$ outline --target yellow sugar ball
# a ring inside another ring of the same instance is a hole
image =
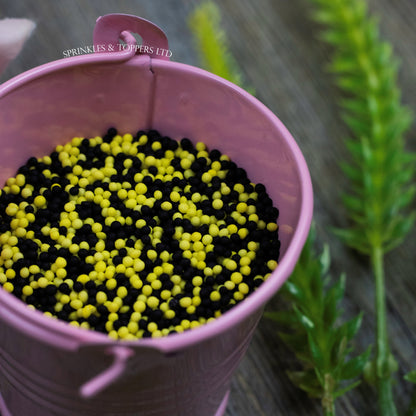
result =
[[[222,209],[223,205],[223,201],[220,199],[214,199],[212,203],[212,207],[217,210],[218,210]]]
[[[154,296],[150,296],[147,300],[147,304],[150,308],[154,309],[158,307],[159,303],[159,299],[158,298]]]
[[[40,208],[46,205],[46,200],[44,196],[43,195],[39,195],[34,198],[34,203],[36,207]]]
[[[145,311],[146,307],[146,303],[140,300],[139,300],[135,302],[133,306],[134,311],[141,313]]]

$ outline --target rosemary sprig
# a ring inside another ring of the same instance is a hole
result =
[[[344,202],[353,226],[338,232],[341,238],[348,244],[364,254],[372,255],[376,247],[386,253],[400,244],[413,225],[416,213],[408,214],[406,208],[410,206],[415,194],[416,188],[412,183],[415,169],[415,155],[405,152],[403,135],[413,121],[411,112],[401,104],[401,94],[397,84],[398,60],[392,55],[392,48],[389,43],[381,41],[376,20],[368,16],[367,3],[363,0],[312,0],[316,5],[315,19],[326,26],[321,37],[334,47],[330,68],[335,76],[335,81],[345,95],[341,102],[343,118],[350,129],[353,137],[346,142],[351,158],[350,162],[341,165],[351,184],[350,192],[344,195]]]
[[[370,17],[365,0],[311,0],[316,6],[315,19],[326,27],[322,35],[323,40],[333,46],[333,55],[330,68],[335,75],[335,81],[344,95],[341,104],[343,118],[350,129],[352,137],[345,142],[351,157],[349,162],[341,165],[350,182],[350,190],[342,198],[352,225],[348,228],[336,230],[337,235],[348,245],[369,256],[375,280],[375,300],[377,327],[376,355],[372,368],[378,391],[380,414],[384,416],[396,416],[397,410],[393,400],[392,383],[392,374],[397,366],[391,353],[388,340],[385,292],[384,257],[386,253],[399,245],[413,226],[416,212],[409,212],[415,193],[414,179],[415,167],[415,156],[405,152],[404,134],[412,122],[411,112],[401,104],[400,90],[397,84],[398,60],[393,56],[391,44],[380,40],[377,21]]]
[[[221,14],[216,4],[209,0],[201,3],[196,7],[190,16],[188,22],[193,35],[197,53],[198,53],[202,66],[207,70],[232,82],[242,87],[242,76],[236,61],[229,50],[226,34],[221,26]]]
[[[321,400],[323,411],[326,416],[335,416],[335,400],[360,383],[357,379],[362,373],[370,353],[370,349],[354,358],[350,358],[352,351],[352,341],[360,326],[362,318],[361,314],[340,325],[338,321],[342,312],[340,306],[345,291],[345,275],[342,275],[334,284],[328,272],[330,264],[329,249],[326,245],[320,257],[314,251],[315,233],[311,230],[298,262],[291,277],[283,286],[278,295],[289,303],[290,309],[285,311],[269,312],[265,315],[277,322],[281,329],[279,336],[298,358],[303,367],[301,371],[289,371],[288,375],[292,382],[310,396]],[[346,383],[347,379],[353,381]]]

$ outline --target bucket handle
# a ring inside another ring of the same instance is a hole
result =
[[[148,55],[149,57],[165,60],[169,60],[171,53],[169,50],[167,38],[165,34],[158,26],[147,20],[133,15],[115,13],[102,16],[97,19],[93,34],[93,39],[95,50],[104,52],[118,52],[127,49],[131,50],[134,49],[136,54]],[[142,45],[137,45],[137,42],[131,43],[132,36],[126,36],[126,31],[136,33],[141,36],[143,41]],[[126,40],[128,39],[125,46],[120,43],[120,39]]]
[[[93,397],[115,382],[125,371],[128,360],[135,353],[132,349],[122,346],[115,346],[108,349],[106,352],[113,355],[114,359],[111,365],[106,369],[83,384],[79,389],[81,397],[85,398],[89,398]]]

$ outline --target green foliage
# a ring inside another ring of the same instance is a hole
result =
[[[290,306],[288,310],[267,313],[267,316],[277,322],[280,328],[279,336],[294,353],[302,364],[302,370],[287,372],[293,383],[313,397],[321,399],[323,407],[327,415],[334,414],[334,403],[336,398],[358,385],[359,381],[345,382],[360,377],[370,352],[369,348],[364,354],[349,358],[353,350],[352,341],[360,327],[362,317],[361,314],[342,324],[338,322],[342,312],[340,305],[344,295],[345,285],[345,276],[341,276],[336,282],[332,284],[328,271],[330,264],[329,250],[326,246],[321,255],[317,255],[313,247],[315,236],[312,230],[292,275],[279,292],[280,297],[286,300]]]
[[[221,26],[221,16],[218,7],[211,1],[205,1],[196,7],[189,18],[189,26],[193,35],[195,44],[202,66],[207,70],[232,82],[242,87],[242,76],[238,68],[238,65],[233,57],[229,52],[226,35]]]
[[[404,378],[408,381],[414,384],[415,384],[413,394],[410,401],[406,414],[406,416],[416,416],[416,370],[413,370],[405,375]]]
[[[407,373],[404,377],[406,380],[412,383],[416,384],[416,370],[412,370],[411,372]]]
[[[349,161],[340,164],[350,183],[349,192],[343,195],[343,201],[351,223],[349,228],[335,230],[337,235],[348,245],[362,253],[370,256],[372,270],[375,280],[375,307],[377,328],[375,357],[366,367],[367,378],[372,380],[377,386],[380,416],[394,416],[398,414],[393,395],[393,375],[397,368],[396,360],[390,352],[387,325],[387,312],[385,294],[384,255],[402,242],[414,225],[416,211],[410,211],[416,190],[414,182],[416,155],[406,153],[404,135],[414,120],[410,111],[401,104],[401,94],[397,84],[398,60],[393,56],[391,44],[380,39],[377,20],[369,16],[366,0],[311,0],[316,5],[315,18],[325,26],[321,39],[333,46],[333,57],[329,66],[343,95],[340,101],[341,114],[351,133],[351,138],[345,142],[350,156]],[[415,395],[409,407],[409,415],[416,409]],[[407,377],[412,382],[412,374]]]
[[[311,0],[317,6],[314,15],[317,21],[325,26],[321,38],[334,47],[330,70],[334,73],[336,83],[344,94],[341,103],[343,118],[350,129],[352,137],[346,142],[351,158],[348,162],[341,165],[350,182],[350,192],[342,198],[353,225],[349,229],[338,230],[337,234],[350,246],[365,254],[370,255],[375,247],[379,247],[385,253],[401,243],[414,224],[415,212],[409,214],[409,209],[414,197],[416,189],[414,184],[415,166],[415,155],[406,152],[403,135],[412,123],[412,113],[400,103],[401,95],[397,84],[398,60],[393,56],[391,44],[380,40],[377,20],[368,16],[367,3],[363,0]]]

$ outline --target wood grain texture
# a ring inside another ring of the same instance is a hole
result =
[[[364,320],[356,348],[362,351],[374,338],[373,297],[373,282],[366,259],[345,248],[331,233],[330,228],[344,226],[346,222],[339,195],[345,183],[337,163],[346,156],[343,140],[348,133],[340,119],[336,104],[339,95],[325,69],[331,50],[317,40],[318,26],[310,20],[311,4],[309,0],[224,0],[218,3],[223,15],[223,26],[228,36],[231,50],[241,67],[246,84],[253,87],[258,98],[278,115],[296,139],[304,154],[310,169],[315,191],[315,219],[319,241],[331,244],[333,276],[337,276],[344,271],[347,275],[347,296],[344,305],[347,317],[364,310]],[[198,66],[198,60],[186,21],[188,14],[198,2],[194,0],[111,0],[76,0],[34,2],[27,0],[0,0],[0,15],[12,17],[29,17],[37,22],[36,30],[22,52],[1,77],[2,81],[38,65],[63,57],[64,50],[92,44],[92,30],[97,17],[106,13],[119,12],[139,15],[159,25],[167,34],[173,54],[172,60]],[[235,375],[226,416],[239,416],[320,415],[320,405],[290,384],[285,371],[296,366],[293,358],[279,341],[274,324],[264,319],[260,323],[248,352]],[[387,298],[392,349],[400,363],[399,378],[416,365],[416,314],[414,314],[416,287],[415,265],[416,235],[414,230],[404,244],[386,258]],[[414,27],[416,19],[416,2],[412,0],[369,0],[371,11],[380,18],[381,32],[384,38],[392,43],[396,54],[401,59],[400,84],[403,90],[403,101],[414,110],[416,102],[416,34]],[[376,414],[375,393],[369,386],[362,385],[339,401],[337,416],[368,416]],[[406,406],[410,387],[401,383],[396,387],[400,407]],[[415,130],[415,125],[410,134],[409,151],[416,151]],[[278,294],[266,307],[271,310],[280,307]]]

